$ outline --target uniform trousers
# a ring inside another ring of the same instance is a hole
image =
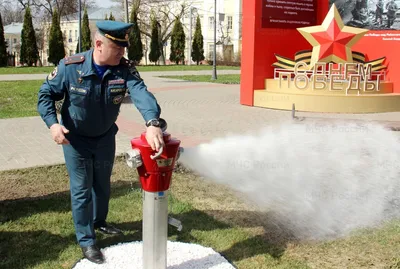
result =
[[[70,133],[65,136],[70,141],[70,145],[63,145],[63,149],[66,165],[70,180],[70,187],[72,214],[77,240],[81,248],[96,244],[96,237],[94,227],[104,225],[106,220],[109,208],[110,188],[110,179],[114,163],[115,155],[115,137],[118,129],[115,123],[112,128],[104,134],[98,137],[85,137]]]

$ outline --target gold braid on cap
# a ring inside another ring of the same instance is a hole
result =
[[[115,41],[125,42],[129,40],[126,38],[127,39],[122,39],[114,37],[108,34],[105,34],[104,36]]]

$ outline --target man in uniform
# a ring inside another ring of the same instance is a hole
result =
[[[62,59],[59,64],[47,78],[41,87],[38,94],[38,111],[51,133],[53,139],[57,144],[62,145],[66,164],[70,180],[71,203],[73,219],[78,243],[82,249],[83,255],[89,260],[96,263],[104,263],[104,257],[96,244],[95,229],[107,234],[121,234],[120,230],[106,222],[110,195],[110,179],[115,156],[115,137],[118,130],[116,122],[121,104],[128,88],[130,92],[130,97],[144,119],[146,127],[146,139],[153,150],[158,151],[163,143],[162,132],[159,119],[161,110],[153,94],[148,91],[146,85],[140,77],[132,62],[122,57],[128,44],[128,33],[132,24],[114,21],[102,21],[97,23],[94,48],[82,53]],[[55,102],[65,98],[61,111],[61,123],[58,122],[55,106]]]

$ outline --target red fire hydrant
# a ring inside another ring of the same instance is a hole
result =
[[[138,137],[131,140],[132,149],[125,153],[125,158],[129,167],[137,169],[143,191],[143,220],[142,224],[143,230],[143,269],[167,269],[167,241],[168,223],[176,227],[179,231],[183,228],[180,221],[174,218],[168,217],[168,190],[170,186],[173,171],[175,164],[183,150],[180,146],[181,141],[171,138],[170,134],[165,132],[166,124],[163,130],[164,146],[157,152],[153,151],[147,141],[144,132]]]

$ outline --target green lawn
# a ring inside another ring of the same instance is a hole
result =
[[[43,80],[35,81],[0,81],[0,118],[11,118],[33,116],[39,116],[36,109],[38,94],[39,89],[43,82]]]
[[[0,119],[5,118],[12,118],[34,116],[38,116],[37,109],[37,95],[40,87],[45,80],[35,80],[33,81],[0,81]],[[180,79],[192,81],[231,84],[240,84],[240,75],[219,75],[215,81],[211,80],[211,76],[168,76],[168,78]]]
[[[194,243],[213,248],[239,269],[307,269],[380,268],[391,269],[400,268],[400,222],[389,223],[383,228],[356,232],[350,237],[324,242],[296,242],[282,234],[274,223],[269,223],[266,213],[255,212],[253,207],[243,202],[228,189],[192,174],[179,170],[174,173],[170,191],[169,207],[170,215],[182,221],[183,229],[180,233],[174,228],[169,228],[169,240],[190,243]],[[5,269],[26,268],[44,269],[69,268],[82,257],[80,249],[76,243],[70,208],[67,171],[64,165],[0,172],[1,183],[0,188],[0,267]],[[140,188],[135,171],[128,168],[122,159],[118,157],[112,178],[112,196],[108,221],[125,230],[124,236],[110,236],[98,235],[98,245],[103,248],[123,242],[142,241],[142,198]]]
[[[210,75],[192,75],[172,76],[161,76],[159,77],[167,78],[183,80],[194,82],[208,82],[226,84],[240,84],[240,75],[238,74],[228,74],[224,75],[217,75],[217,80],[212,80],[212,76]]]
[[[51,72],[54,68],[54,66],[49,66],[47,67],[1,67],[0,70],[0,75],[17,74],[43,74],[41,73],[47,74]]]
[[[185,65],[174,65],[160,66],[156,66],[150,65],[152,66],[138,66],[137,68],[139,72],[156,71],[173,71],[208,70],[212,70],[212,65],[193,65],[189,66]],[[31,74],[50,73],[54,69],[53,65],[48,67],[4,67],[0,68],[0,75],[11,74]],[[217,68],[220,70],[240,70],[240,67],[228,66],[218,66]]]

